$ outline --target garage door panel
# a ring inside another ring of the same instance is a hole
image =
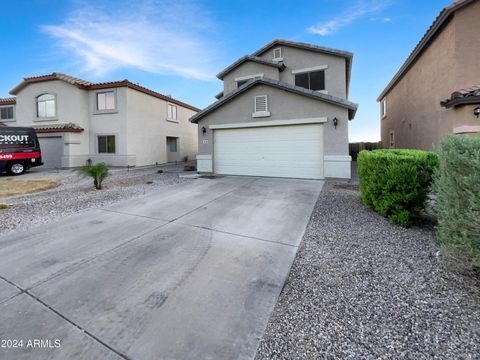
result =
[[[313,125],[301,125],[234,129],[216,130],[214,145],[214,171],[219,174],[265,176],[284,177],[311,178],[317,179],[323,177],[323,150],[322,125],[317,124]]]
[[[63,151],[64,145],[62,137],[46,137],[44,138],[39,138],[39,141],[42,154],[42,160],[44,164],[43,167],[46,168],[62,168],[62,161]]]

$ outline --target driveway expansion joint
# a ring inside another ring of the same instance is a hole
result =
[[[75,327],[79,330],[86,335],[91,338],[102,346],[113,352],[122,358],[128,360],[132,359],[118,350],[109,345],[87,330],[83,328],[67,317],[55,309],[27,290],[7,279],[0,275],[0,279],[1,279],[18,289],[20,293],[10,299],[12,299],[21,294],[25,294],[38,303],[42,306],[46,308],[62,319]]]
[[[251,236],[234,233],[215,229],[204,226],[202,226],[194,225],[178,221],[178,223],[175,219],[175,223],[178,224],[195,228],[197,228],[211,231],[224,234],[236,236],[245,238],[259,241],[266,242],[274,244],[286,246],[294,248],[298,248],[298,245],[294,245],[277,241],[260,238]]]

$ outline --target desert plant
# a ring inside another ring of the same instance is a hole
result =
[[[454,258],[460,260],[461,264],[469,264],[480,268],[480,137],[455,136],[451,135],[443,138],[438,152],[441,165],[435,175],[435,189],[437,200],[435,208],[438,217],[437,236],[440,245],[443,251]]]
[[[361,151],[358,156],[358,170],[360,182],[361,199],[363,203],[394,222],[405,227],[411,225],[413,221],[424,208],[434,170],[438,165],[437,155],[433,152],[405,149]]]
[[[10,207],[9,206],[8,204],[0,203],[0,210],[6,209]]]
[[[89,176],[93,178],[95,188],[99,190],[102,189],[102,185],[103,181],[109,174],[107,164],[103,163],[99,163],[95,165],[86,165],[81,167],[77,170],[79,174],[85,176]]]
[[[165,171],[162,169],[158,169],[157,172],[159,174],[161,174]]]

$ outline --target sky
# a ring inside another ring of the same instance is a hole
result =
[[[253,52],[275,38],[280,38],[350,51],[354,53],[352,76],[349,100],[360,104],[355,119],[349,123],[349,141],[378,141],[380,137],[379,107],[376,98],[405,60],[441,10],[454,0],[314,0],[310,1],[182,0],[91,1],[87,0],[18,0],[14,1],[0,0],[3,15],[0,24],[0,97],[9,97],[8,91],[21,81],[23,77],[62,72],[94,82],[121,80],[126,79],[201,108],[215,101],[214,95],[222,90],[222,82],[214,76],[240,57]]]

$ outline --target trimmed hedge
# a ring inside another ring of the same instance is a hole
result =
[[[439,151],[440,167],[435,176],[435,188],[437,196],[436,210],[438,219],[437,233],[439,243],[444,252],[458,259],[475,267],[480,267],[480,137],[454,136],[449,135],[443,138]]]
[[[405,149],[383,149],[371,151],[361,151],[358,157],[358,171],[360,182],[361,199],[364,204],[394,222],[402,226],[410,226],[424,206],[432,179],[434,170],[438,165],[437,155],[433,152]]]

